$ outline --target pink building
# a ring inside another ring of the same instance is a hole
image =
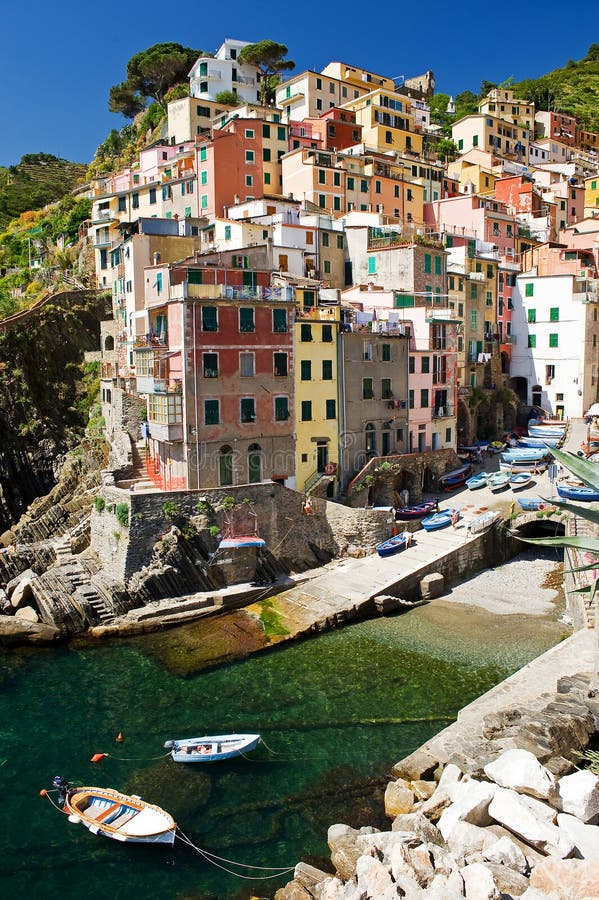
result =
[[[447,247],[452,245],[449,239],[454,235],[490,243],[496,245],[499,256],[513,259],[516,254],[516,238],[518,231],[515,217],[508,209],[506,203],[498,200],[467,194],[431,202],[424,204],[424,221],[436,232],[446,234]]]

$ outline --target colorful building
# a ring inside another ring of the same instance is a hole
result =
[[[260,72],[256,66],[248,64],[239,64],[238,55],[250,42],[226,39],[213,57],[199,57],[189,73],[191,97],[206,100],[214,100],[217,94],[226,91],[236,93],[242,103],[260,101]]]

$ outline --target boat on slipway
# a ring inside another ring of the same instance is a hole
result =
[[[509,476],[509,485],[512,491],[519,490],[529,486],[532,480],[532,474],[529,472],[518,472]]]
[[[393,536],[375,547],[379,557],[385,557],[390,556],[401,550],[407,548],[410,544],[413,537],[411,533],[406,531]]]
[[[508,487],[509,480],[509,476],[507,472],[500,471],[488,477],[488,483],[490,490],[494,493],[500,492]]]
[[[488,476],[484,473],[479,473],[467,479],[465,483],[469,490],[475,490],[483,488],[487,485]]]
[[[500,515],[497,511],[489,510],[476,516],[467,524],[467,532],[470,534],[479,534],[485,531],[499,519]]]
[[[192,763],[202,763],[217,762],[234,758],[253,751],[261,741],[260,734],[243,734],[234,733],[230,734],[211,735],[168,741],[164,744],[165,749],[170,750],[171,757],[175,762]]]
[[[465,484],[466,480],[472,471],[472,466],[468,464],[446,473],[438,478],[438,483],[444,491],[449,492]]]
[[[588,502],[599,500],[599,491],[585,485],[571,485],[567,483],[561,483],[557,485],[557,490],[560,497],[567,499]]]
[[[60,793],[69,822],[83,825],[93,834],[98,834],[125,843],[144,843],[173,845],[176,831],[176,823],[170,814],[161,808],[145,801],[139,796],[125,794],[109,788],[89,787],[72,788],[60,775],[54,779],[54,786]]]
[[[447,526],[452,522],[452,517],[455,512],[459,520],[461,517],[459,510],[448,509],[437,512],[432,515],[427,517],[422,520],[422,526],[427,531],[437,530]]]
[[[405,520],[421,518],[437,509],[438,505],[438,500],[429,500],[412,506],[402,507],[395,509],[395,520]]]
[[[541,498],[525,497],[518,497],[518,503],[523,510],[528,511],[544,510],[550,508],[551,504]]]

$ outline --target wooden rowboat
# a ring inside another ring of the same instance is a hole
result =
[[[431,531],[440,529],[450,524],[452,520],[452,516],[454,512],[458,512],[458,519],[462,517],[458,510],[446,509],[448,510],[442,510],[432,515],[427,517],[422,520],[422,526],[427,531]]]
[[[412,534],[409,532],[401,532],[378,545],[376,548],[377,552],[380,557],[386,557],[394,554],[400,550],[407,548],[410,544],[412,540]]]
[[[261,739],[259,734],[224,734],[220,735],[209,735],[184,739],[167,741],[164,745],[165,749],[170,750],[173,761],[188,763],[204,763],[215,762],[230,759],[252,751],[256,748]]]

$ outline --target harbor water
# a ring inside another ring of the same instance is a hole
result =
[[[3,897],[34,896],[96,900],[128,898],[226,898],[269,897],[292,876],[262,881],[240,879],[209,863],[180,842],[169,847],[125,845],[91,834],[80,825],[71,824],[38,794],[58,773],[76,784],[108,786],[139,795],[166,808],[193,842],[226,859],[264,866],[293,866],[300,858],[325,868],[328,862],[327,827],[334,822],[385,827],[382,797],[392,765],[456,718],[460,708],[558,641],[565,630],[554,609],[544,616],[496,615],[484,609],[451,602],[451,597],[404,614],[365,622],[210,671],[193,672],[171,662],[179,631],[102,644],[79,643],[50,649],[24,649],[2,653],[0,778],[3,800],[3,864],[0,870],[0,892]],[[227,731],[260,732],[267,743],[250,758],[212,766],[177,765],[164,756],[164,740]],[[101,752],[112,754],[97,765],[90,762],[91,755]],[[125,741],[114,741],[120,731]]]

